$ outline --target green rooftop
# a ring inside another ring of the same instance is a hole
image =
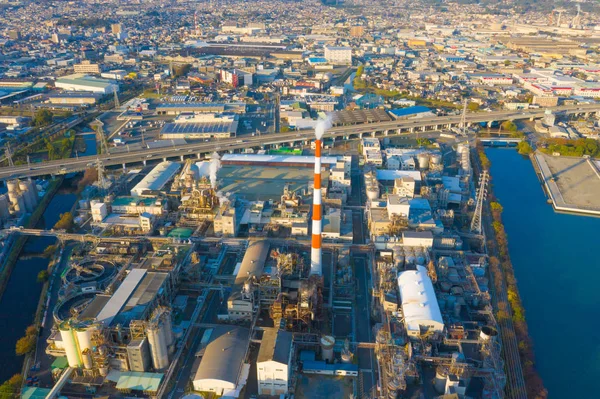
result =
[[[167,234],[167,237],[173,238],[186,239],[190,238],[192,235],[194,230],[189,228],[176,228],[172,230]]]
[[[164,375],[163,373],[133,372],[122,372],[118,380],[116,387],[119,390],[126,390],[150,392],[157,392]]]

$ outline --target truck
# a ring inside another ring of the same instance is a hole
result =
[[[112,140],[114,141],[113,142],[115,146],[124,145],[125,143],[126,142],[122,139],[120,138],[116,138]]]

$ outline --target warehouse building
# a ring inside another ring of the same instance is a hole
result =
[[[180,164],[170,161],[165,161],[160,163],[131,190],[131,196],[142,196],[144,192],[151,192],[160,190],[173,178],[180,168]]]
[[[219,326],[214,328],[211,334],[210,341],[206,347],[194,374],[192,383],[195,391],[206,392],[211,392],[220,397],[237,398],[245,385],[249,374],[250,365],[245,362],[246,353],[248,348],[250,334],[249,329],[242,327]]]
[[[264,331],[257,360],[257,371],[258,391],[259,395],[267,395],[271,396],[280,395],[284,395],[288,393],[288,386],[290,378],[292,351],[292,332],[273,329],[269,329]]]
[[[160,135],[162,139],[195,139],[218,138],[226,138],[235,137],[238,129],[239,119],[239,115],[224,115],[202,114],[181,114],[174,122],[165,124],[161,130]]]
[[[156,111],[157,115],[178,115],[182,113],[219,113],[228,112],[241,114],[246,112],[246,104],[242,102],[233,102],[231,103],[167,103],[157,106]]]
[[[56,80],[55,85],[58,88],[68,91],[80,91],[104,94],[111,94],[119,91],[119,85],[109,80],[95,78],[82,74],[74,74],[63,77]]]
[[[428,333],[441,333],[444,329],[444,324],[439,306],[434,290],[432,282],[427,273],[427,269],[423,266],[417,265],[415,270],[408,270],[400,273],[398,277],[398,284],[405,327],[409,336],[414,337],[419,337],[423,334]]]

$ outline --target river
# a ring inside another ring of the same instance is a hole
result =
[[[597,235],[600,230],[600,218],[555,213],[551,205],[547,204],[545,195],[529,159],[521,156],[515,150],[491,148],[485,151],[491,162],[491,173],[494,192],[504,209],[503,218],[509,242],[509,249],[518,282],[518,286],[526,312],[527,324],[534,343],[537,366],[551,399],[598,397],[596,384],[600,379],[600,319],[600,296],[597,291],[600,278],[600,268],[594,248],[597,243]]]
[[[17,340],[23,336],[25,330],[32,322],[38,303],[42,285],[36,281],[38,273],[48,267],[49,259],[40,256],[46,247],[55,243],[55,239],[46,237],[31,237],[27,242],[14,267],[5,291],[0,301],[0,329],[1,333],[0,348],[0,383],[8,379],[13,375],[21,372],[23,357],[15,356],[15,347]],[[58,220],[61,213],[70,211],[76,199],[76,195],[71,193],[59,191],[49,204],[37,227],[51,229]]]

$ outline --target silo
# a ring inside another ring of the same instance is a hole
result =
[[[442,163],[442,158],[441,154],[435,153],[430,155],[430,164],[432,167],[436,166],[440,166]]]
[[[152,323],[147,330],[148,341],[150,349],[152,360],[153,365],[156,370],[161,370],[167,367],[169,363],[168,357],[168,353],[165,336],[164,332],[161,329],[158,324]]]
[[[62,339],[66,354],[69,366],[72,367],[77,368],[82,366],[82,361],[79,350],[77,346],[76,338],[71,327],[68,323],[65,323],[60,326],[60,334]]]
[[[20,181],[19,184],[19,188],[21,192],[21,196],[23,199],[25,206],[26,211],[30,213],[34,211],[33,210],[35,206],[34,202],[32,201],[32,197],[28,186],[26,181]]]
[[[425,170],[429,168],[429,154],[427,153],[420,153],[417,157],[418,162],[419,166],[420,169]]]
[[[167,312],[164,313],[164,328],[167,346],[170,347],[173,345],[175,340],[172,325],[171,317],[171,313],[167,311]]]
[[[376,200],[379,196],[379,190],[377,185],[375,184],[370,184],[366,189],[367,196],[369,200]]]
[[[18,191],[18,181],[16,180],[11,180],[7,182],[7,190],[10,194],[12,192],[17,193]]]
[[[87,349],[91,350],[93,348],[92,339],[92,327],[86,327],[78,328],[75,332],[80,351],[82,352]]]
[[[91,349],[86,349],[82,351],[82,359],[83,367],[87,370],[89,370],[93,368],[92,354]]]
[[[38,204],[39,198],[36,184],[35,183],[31,178],[28,178],[27,183],[28,188],[31,195],[32,201],[34,204],[34,206]]]
[[[436,370],[436,373],[434,381],[434,387],[435,391],[441,394],[445,393],[446,382],[448,374],[448,368],[444,366],[438,366]]]
[[[5,221],[3,220],[7,220],[10,217],[9,204],[8,196],[4,194],[0,195],[0,220]]]
[[[321,347],[322,351],[322,358],[330,363],[332,363],[334,358],[334,354],[333,349],[335,342],[335,338],[332,336],[325,335],[321,337],[320,342]]]

